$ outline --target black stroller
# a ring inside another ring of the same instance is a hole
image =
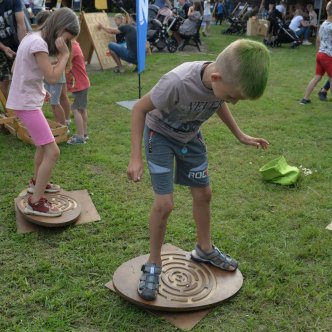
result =
[[[287,24],[284,23],[281,19],[277,18],[278,25],[278,29],[277,33],[276,38],[267,45],[265,46],[276,47],[281,47],[282,44],[291,44],[291,48],[295,48],[302,44],[302,43],[301,39],[297,36],[295,32],[289,28]],[[266,39],[265,41],[264,39],[265,43],[266,45]]]
[[[224,32],[223,30],[223,34],[234,34],[241,35],[246,33],[247,25],[247,21],[243,19],[244,14],[248,11],[249,6],[248,3],[242,4],[240,3],[239,2],[233,11],[230,15],[228,15],[227,19],[230,24],[230,26]]]
[[[177,48],[178,48],[178,44],[175,38],[170,35],[170,30],[174,32],[174,29],[178,23],[177,17],[174,17],[171,11],[168,12],[164,10],[159,10],[156,17],[150,21],[150,27],[148,31],[147,39],[151,45],[156,47],[159,51],[167,47],[168,52],[172,53],[176,52]]]

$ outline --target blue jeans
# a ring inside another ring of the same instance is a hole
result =
[[[298,37],[299,37],[303,36],[304,40],[308,40],[310,32],[310,31],[309,27],[301,27],[300,29],[295,32]]]
[[[108,46],[109,50],[113,52],[121,59],[129,63],[131,63],[137,65],[137,58],[135,53],[129,51],[126,47],[120,44],[114,43],[116,42],[111,42]]]

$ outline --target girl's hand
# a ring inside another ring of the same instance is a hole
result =
[[[262,138],[258,138],[252,137],[248,135],[244,134],[239,140],[240,140],[240,142],[244,144],[256,146],[257,148],[261,147],[264,151],[265,150],[268,148],[269,144],[270,143],[266,140]]]
[[[55,42],[56,47],[60,54],[69,56],[69,50],[65,41],[63,37],[61,36],[57,38]]]

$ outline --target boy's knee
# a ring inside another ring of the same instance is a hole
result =
[[[173,201],[170,197],[169,199],[159,199],[155,200],[154,204],[154,208],[157,210],[160,215],[164,216],[168,216],[172,211],[174,207]]]
[[[212,192],[210,186],[207,187],[193,190],[195,191],[193,193],[194,200],[205,203],[210,203],[212,198]]]

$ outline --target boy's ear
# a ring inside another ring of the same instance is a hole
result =
[[[211,81],[214,82],[221,80],[221,76],[220,73],[216,72],[212,72],[214,73],[211,73]]]

